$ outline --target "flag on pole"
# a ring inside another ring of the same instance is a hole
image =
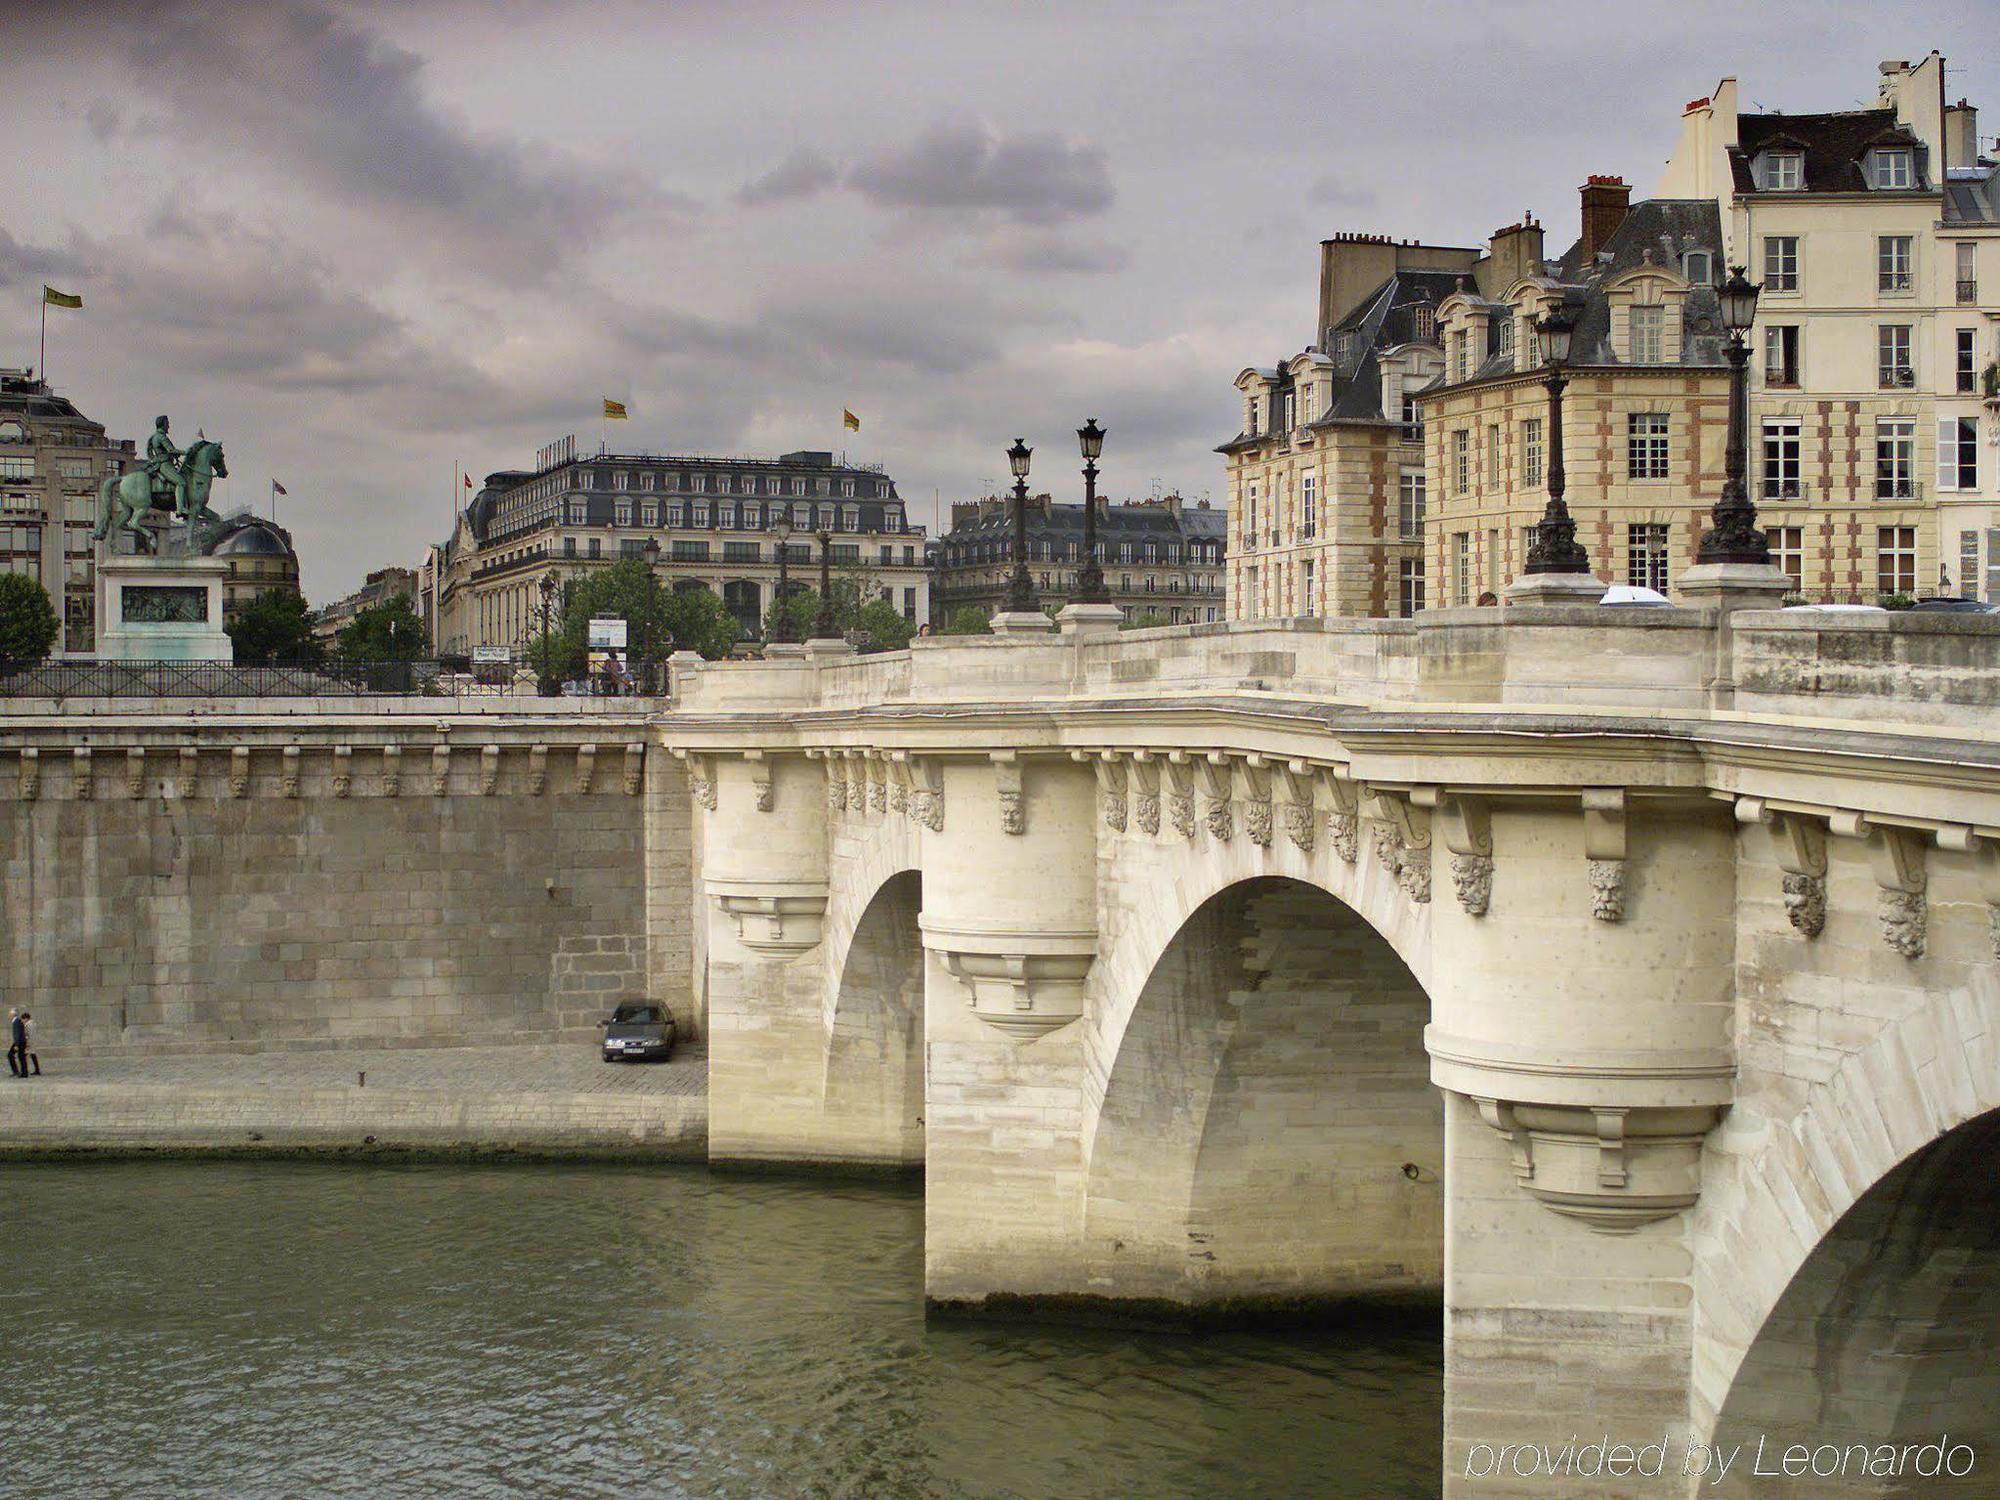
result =
[[[603,401],[603,415],[605,419],[628,420],[628,413],[624,403],[606,398]]]
[[[858,432],[861,427],[860,419],[850,410],[843,408],[843,426],[845,430]]]
[[[271,482],[272,489],[274,494],[280,496],[288,496],[289,492],[280,482],[273,478]]]
[[[470,490],[473,486],[469,473],[463,474],[463,488]]]
[[[81,309],[83,305],[82,296],[61,292],[45,284],[43,300],[45,305],[74,309]]]

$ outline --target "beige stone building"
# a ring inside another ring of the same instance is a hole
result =
[[[1560,304],[1577,319],[1562,410],[1567,501],[1598,577],[1668,591],[1689,564],[1722,480],[1727,418],[1727,378],[1714,282],[1722,244],[1717,208],[1707,200],[1658,200],[1630,206],[1629,189],[1619,178],[1594,177],[1580,189],[1582,233],[1566,255],[1485,294],[1470,286],[1443,300],[1436,315],[1445,353],[1443,373],[1420,397],[1432,498],[1425,548],[1432,607],[1492,603],[1524,568],[1532,529],[1545,511],[1552,449],[1547,367],[1534,325]]]
[[[1486,293],[1513,280],[1541,255],[1541,228],[1529,218],[1494,235],[1490,252],[1348,233],[1322,242],[1318,325],[1309,347],[1268,367],[1246,367],[1235,380],[1244,411],[1240,433],[1220,447],[1228,468],[1228,618],[1408,616],[1427,603],[1424,538],[1430,493],[1416,393],[1434,381],[1445,360],[1437,328],[1437,309],[1464,284]]]
[[[1778,560],[1811,599],[1863,599],[1955,588],[2000,600],[2000,513],[1995,506],[1994,401],[1987,396],[1988,371],[2000,357],[2000,263],[1980,265],[2000,254],[1993,162],[1981,155],[1972,105],[1946,103],[1944,59],[1934,52],[1919,62],[1883,62],[1874,106],[1832,113],[1744,113],[1733,77],[1684,110],[1680,139],[1659,189],[1664,197],[1710,199],[1720,211],[1729,261],[1745,263],[1763,288],[1753,340],[1750,451],[1752,490]]]

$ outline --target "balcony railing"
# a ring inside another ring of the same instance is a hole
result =
[[[1761,497],[1767,500],[1801,500],[1806,496],[1802,482],[1797,479],[1766,476],[1761,483]]]
[[[1910,388],[1914,386],[1914,369],[1905,365],[1895,367],[1885,367],[1879,370],[1879,381],[1881,389]]]
[[[1875,483],[1875,496],[1876,500],[1913,501],[1921,498],[1921,486],[1919,482],[1909,478],[1877,476]]]
[[[1978,285],[1975,279],[1959,279],[1956,283],[1956,300],[1959,305],[1969,305],[1976,304],[1978,300]]]

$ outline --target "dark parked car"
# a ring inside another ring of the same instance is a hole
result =
[[[604,1023],[603,1056],[604,1061],[665,1061],[671,1059],[676,1037],[674,1020],[664,1007],[646,1002],[626,1002],[617,1005],[610,1019]]]
[[[1996,612],[1995,607],[1973,598],[1955,597],[1931,597],[1918,600],[1911,608],[1911,612],[1942,612],[1976,614],[1987,614]]]

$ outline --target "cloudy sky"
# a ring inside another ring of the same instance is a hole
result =
[[[1877,61],[1944,51],[1951,91],[1987,105],[1986,134],[2000,130],[2000,51],[1988,4],[1683,4],[1645,9],[1564,0],[1466,5],[1001,4],[666,0],[202,0],[0,0],[0,339],[0,364],[34,362],[41,283],[84,295],[84,312],[50,312],[51,378],[117,435],[142,436],[159,410],[225,441],[232,471],[220,503],[262,507],[276,475],[316,604],[386,563],[411,564],[449,526],[453,472],[528,465],[537,446],[569,431],[595,446],[601,396],[627,400],[633,419],[610,430],[621,450],[759,454],[839,445],[842,406],[863,417],[849,457],[886,464],[918,517],[999,483],[1014,435],[1037,447],[1036,486],[1076,493],[1075,426],[1094,415],[1110,430],[1103,467],[1113,495],[1220,493],[1218,442],[1235,431],[1235,371],[1298,349],[1311,336],[1319,238],[1353,229],[1467,245],[1532,208],[1560,249],[1576,232],[1575,186],[1590,172],[1622,173],[1647,195],[1673,142],[1681,106],[1728,72],[1766,109],[1842,109],[1872,101]]]

